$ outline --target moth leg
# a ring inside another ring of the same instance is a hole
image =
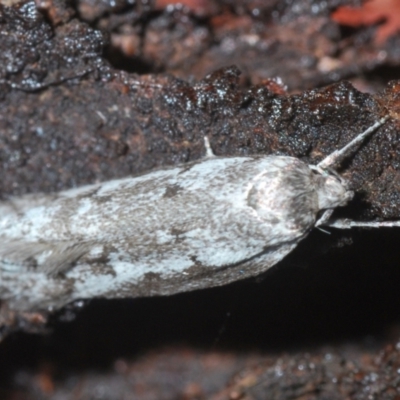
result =
[[[207,136],[204,136],[204,143],[206,151],[205,158],[211,158],[215,157],[215,155],[212,150],[209,140]]]
[[[325,222],[323,226],[327,226],[339,229],[348,229],[360,227],[361,228],[387,228],[400,227],[400,221],[380,221],[382,222],[376,221],[365,222],[359,221],[355,221],[348,219],[339,219],[329,222]]]
[[[324,211],[320,218],[316,221],[315,226],[316,227],[318,227],[322,225],[327,225],[327,223],[331,216],[334,210],[332,209],[328,209]]]

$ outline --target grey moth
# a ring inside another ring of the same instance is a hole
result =
[[[295,157],[271,155],[260,155],[241,157],[215,157],[207,146],[207,157],[195,162],[158,170],[139,176],[90,185],[49,195],[32,195],[13,199],[0,203],[0,298],[7,301],[10,307],[20,310],[42,310],[58,308],[74,300],[101,297],[107,298],[164,295],[222,285],[248,277],[255,276],[275,265],[293,249],[316,226],[332,226],[338,228],[350,228],[354,226],[399,226],[398,222],[362,223],[345,220],[330,221],[331,212],[337,207],[346,205],[354,196],[343,179],[330,168],[352,152],[363,140],[389,118],[384,117],[340,150],[331,154],[316,166],[310,166]]]

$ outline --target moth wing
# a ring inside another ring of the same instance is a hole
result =
[[[49,275],[56,275],[68,269],[81,257],[89,251],[90,247],[87,243],[83,242],[79,243],[69,241],[55,242],[30,242],[20,239],[0,242],[0,269],[11,270],[19,270],[22,268],[30,268],[44,272]]]
[[[24,212],[35,207],[44,206],[52,203],[58,197],[57,194],[28,194],[19,198],[15,197],[8,198],[7,201],[0,201],[0,215],[16,215]]]

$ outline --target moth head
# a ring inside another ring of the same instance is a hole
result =
[[[318,206],[319,210],[330,209],[345,205],[354,197],[354,192],[348,189],[348,182],[333,170],[317,168],[313,170],[316,172],[315,178],[317,186],[318,202]]]

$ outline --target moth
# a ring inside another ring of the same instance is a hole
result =
[[[207,156],[199,161],[158,170],[139,176],[113,180],[47,195],[32,195],[13,199],[0,203],[0,298],[7,301],[11,307],[22,311],[56,309],[74,300],[101,297],[107,298],[164,295],[222,285],[259,274],[276,264],[297,246],[314,227],[330,226],[335,228],[400,226],[399,222],[364,223],[346,220],[329,220],[335,207],[346,205],[353,197],[347,182],[331,168],[353,152],[367,136],[388,120],[385,116],[341,149],[334,152],[314,167],[294,157],[273,155],[222,157],[214,156],[206,139]]]

